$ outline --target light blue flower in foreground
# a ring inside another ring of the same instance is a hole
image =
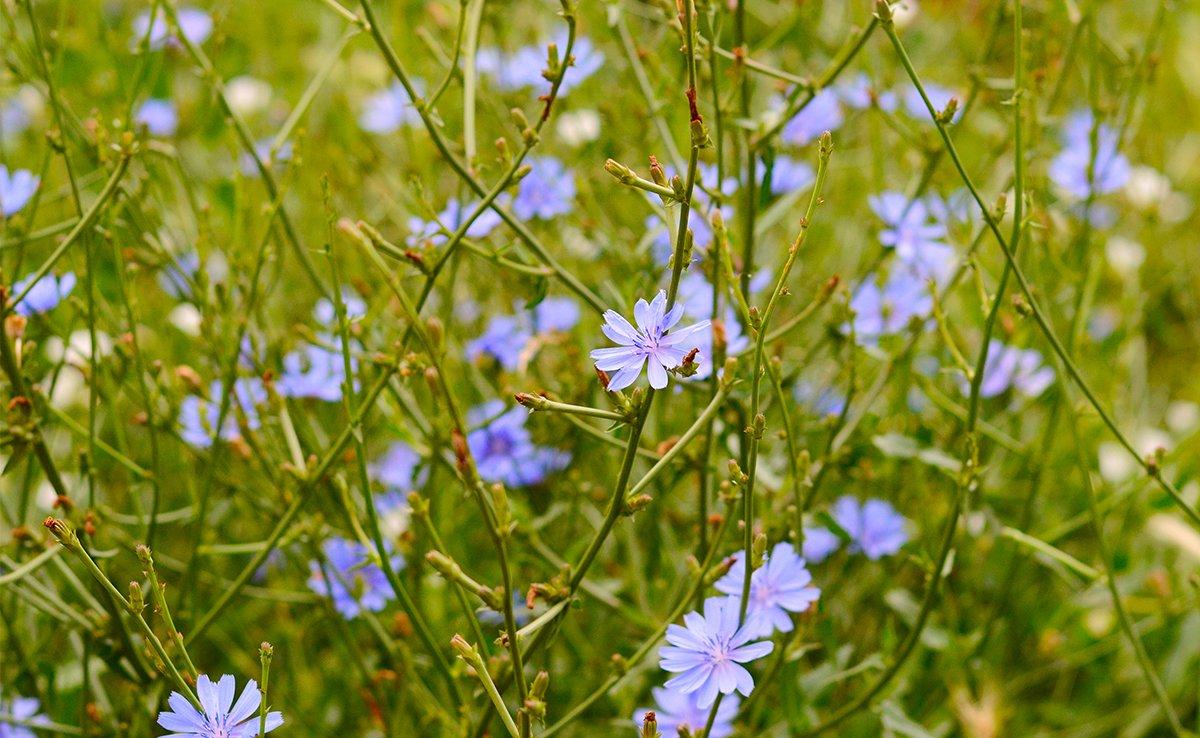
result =
[[[858,339],[869,344],[875,343],[880,336],[894,334],[908,327],[914,318],[925,318],[931,313],[933,301],[928,283],[905,269],[895,269],[883,285],[879,285],[875,277],[869,277],[860,285],[849,304],[854,313],[854,328]]]
[[[838,525],[851,536],[850,551],[864,553],[871,561],[895,553],[910,539],[906,530],[906,519],[898,513],[891,504],[883,500],[871,499],[861,504],[852,496],[843,496],[834,503],[832,514]]]
[[[1034,349],[1022,349],[1006,345],[993,338],[989,344],[988,356],[980,388],[980,396],[987,398],[995,397],[1012,388],[1029,398],[1037,397],[1053,383],[1055,375],[1053,368],[1043,364],[1043,356]],[[962,382],[964,394],[969,393],[969,386],[965,381]]]
[[[935,110],[940,114],[947,106],[952,98],[957,98],[960,103],[950,123],[957,123],[963,114],[962,99],[957,92],[949,88],[933,83],[925,82],[923,85],[926,93]],[[930,120],[929,112],[918,90],[914,87],[908,87],[904,93],[904,107],[907,113],[913,118],[926,121]]]
[[[515,215],[523,220],[536,218],[547,220],[573,211],[576,191],[574,172],[566,167],[557,158],[546,157],[529,157],[527,161],[531,168],[527,175],[521,179],[516,196],[512,204],[512,209]]]
[[[210,393],[207,399],[189,395],[182,400],[179,417],[182,440],[197,448],[208,448],[212,443],[213,429],[218,422],[222,384],[218,379],[210,384]],[[252,430],[259,428],[259,419],[256,406],[266,401],[268,394],[259,378],[242,378],[235,381],[235,397],[245,416],[247,427]],[[231,405],[227,412],[219,437],[223,440],[229,441],[240,437],[236,408]]]
[[[50,273],[41,278],[14,308],[17,313],[26,317],[50,311],[63,301],[72,291],[77,281],[76,276],[70,271],[58,277]],[[32,274],[12,285],[11,294],[13,298],[21,294],[36,274]]]
[[[640,729],[644,722],[645,713],[655,711],[657,725],[660,733],[665,738],[676,738],[679,734],[680,728],[686,728],[690,735],[697,736],[701,733],[707,724],[709,708],[700,707],[698,692],[684,693],[677,690],[655,687],[652,692],[657,708],[639,708],[634,712],[633,719],[635,726]],[[741,698],[735,694],[722,700],[718,708],[712,728],[706,735],[710,738],[725,738],[733,733],[732,723],[736,716]]]
[[[829,87],[816,94],[806,106],[786,123],[779,137],[785,142],[794,145],[804,145],[816,140],[823,132],[838,130],[844,119],[840,101],[837,92]]]
[[[1118,132],[1103,124],[1097,126],[1096,148],[1093,156],[1091,136],[1093,121],[1091,112],[1081,111],[1073,114],[1065,124],[1062,137],[1064,148],[1052,161],[1047,173],[1057,185],[1076,198],[1086,198],[1092,190],[1097,194],[1105,194],[1121,188],[1128,181],[1131,170],[1129,162],[1118,150]]]
[[[260,720],[259,711],[262,696],[254,680],[249,680],[235,704],[236,684],[233,675],[223,675],[215,685],[207,675],[200,675],[196,683],[196,693],[202,706],[200,711],[178,692],[172,692],[168,699],[169,712],[159,712],[157,724],[170,732],[160,738],[253,738],[259,735]],[[281,712],[271,711],[266,716],[266,732],[270,732],[282,725],[284,721]]]
[[[0,212],[5,218],[10,217],[25,207],[36,191],[41,179],[27,170],[17,169],[10,172],[6,166],[0,163]]]
[[[314,398],[329,402],[339,401],[342,397],[343,385],[346,378],[345,365],[339,336],[326,335],[321,337],[322,344],[307,344],[299,349],[290,352],[283,357],[283,371],[277,383],[280,394],[287,397],[302,398]],[[350,360],[351,371],[356,373],[358,364],[357,357],[351,355]]]
[[[395,82],[386,89],[368,97],[365,101],[358,119],[360,127],[369,133],[382,134],[391,133],[406,125],[417,125],[421,123],[421,118],[406,90],[399,82]],[[414,80],[414,86],[418,94],[422,93],[421,85]]]
[[[0,713],[8,715],[17,720],[35,724],[49,721],[45,714],[39,714],[40,703],[38,699],[17,696],[8,701],[0,696]],[[24,725],[18,725],[0,720],[0,738],[37,738],[32,729]]]
[[[684,304],[676,303],[668,313],[666,307],[667,297],[665,291],[660,291],[651,303],[639,298],[634,309],[636,328],[617,312],[607,309],[604,314],[605,320],[602,330],[606,336],[621,347],[595,349],[589,354],[595,361],[596,368],[610,373],[608,391],[617,391],[630,386],[640,375],[645,365],[651,388],[662,389],[668,385],[668,370],[680,366],[689,352],[699,346],[699,334],[709,328],[709,321],[705,320],[671,333],[672,329],[684,315]]]
[[[823,526],[804,530],[804,540],[802,546],[802,555],[805,561],[816,564],[822,562],[839,549],[842,542],[838,536]]]
[[[133,34],[130,40],[130,49],[136,49],[149,29],[149,47],[157,51],[167,45],[180,46],[179,42],[170,35],[170,31],[164,11],[155,12],[152,27],[150,20],[150,10],[137,15],[133,23]],[[192,7],[179,7],[176,12],[180,29],[187,40],[196,45],[202,44],[211,34],[213,27],[213,20],[206,12]]]
[[[353,619],[364,611],[380,612],[395,595],[381,567],[371,563],[371,552],[363,545],[355,541],[338,537],[330,537],[322,545],[322,551],[326,560],[323,567],[319,561],[310,561],[310,577],[307,583],[310,589],[317,593],[331,598],[336,611],[348,620]],[[400,570],[405,564],[402,555],[388,551],[393,570]]]
[[[499,400],[492,400],[470,410],[467,419],[472,426],[480,426],[469,432],[467,437],[468,447],[476,463],[480,477],[487,482],[500,482],[512,488],[539,484],[551,473],[564,469],[570,461],[570,454],[560,450],[535,445],[525,423],[529,413],[519,405],[505,412],[505,404]]]
[[[749,621],[739,628],[739,603],[735,597],[712,597],[705,601],[703,614],[693,611],[684,616],[685,626],[670,624],[666,634],[668,645],[660,649],[660,668],[678,675],[667,681],[665,686],[682,694],[696,693],[698,706],[703,709],[711,706],[719,693],[728,695],[736,691],[747,697],[754,687],[753,676],[741,665],[760,658],[772,652],[774,644],[768,641],[751,643],[755,626]]]
[[[152,98],[145,101],[138,109],[134,117],[137,122],[145,125],[151,135],[163,137],[173,136],[176,132],[178,124],[178,113],[174,103],[170,100]]]
[[[771,193],[775,195],[781,195],[805,189],[815,181],[815,174],[813,168],[806,162],[781,155],[775,158],[772,167],[770,185]]]
[[[820,598],[820,589],[812,585],[812,577],[801,558],[790,543],[780,542],[775,545],[760,567],[754,570],[751,576],[749,603],[746,621],[742,628],[749,629],[751,638],[769,638],[776,632],[790,632],[794,626],[788,613],[805,611]],[[714,584],[717,591],[730,595],[732,600],[740,600],[745,577],[744,550],[734,555],[735,563],[726,575]]]
[[[894,248],[898,259],[912,270],[917,277],[943,283],[950,275],[953,269],[955,257],[954,248],[941,241],[948,235],[945,225],[932,219],[927,203],[922,200],[911,200],[901,193],[889,191],[869,198],[870,207],[886,226],[879,234],[880,243],[884,246]]]

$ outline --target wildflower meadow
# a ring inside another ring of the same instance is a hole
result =
[[[721,738],[758,736],[1131,738],[1200,735],[1200,214],[1200,5],[1172,0],[0,0],[0,738],[539,737]]]

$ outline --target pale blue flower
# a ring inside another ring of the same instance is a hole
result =
[[[180,407],[179,418],[181,425],[181,438],[195,448],[207,448],[211,446],[213,429],[218,420],[223,383],[215,379],[210,385],[209,400],[192,395],[185,396]],[[252,430],[259,428],[259,419],[256,406],[267,400],[266,390],[259,378],[242,378],[235,381],[235,397],[245,416],[247,427]],[[229,441],[240,437],[240,432],[235,408],[231,403],[219,436],[223,440]]]
[[[464,206],[457,199],[451,198],[435,220],[428,221],[415,217],[409,218],[407,223],[410,234],[407,240],[407,244],[415,246],[427,241],[435,245],[440,245],[449,240],[443,229],[453,231],[459,228],[475,207],[474,203]],[[465,233],[466,238],[481,239],[489,235],[502,221],[501,216],[491,207],[485,210],[470,224]]]
[[[15,305],[15,312],[26,317],[47,312],[54,308],[69,296],[77,282],[76,276],[70,271],[58,277],[52,274],[47,274],[37,281],[19,303]],[[14,298],[22,293],[36,275],[32,274],[12,285],[11,294]]]
[[[714,288],[700,272],[688,272],[681,278],[677,295],[677,303],[684,305],[684,315],[690,318],[711,320]],[[725,304],[723,324],[726,356],[738,356],[750,347],[750,339],[744,332],[732,306]],[[698,371],[687,379],[697,381],[711,377],[714,335],[712,329],[695,333],[695,348],[699,349],[698,357],[705,357],[710,360],[698,362]]]
[[[961,104],[963,99],[957,92],[949,88],[933,83],[923,83],[926,93],[935,110],[939,114],[944,111],[952,98],[957,98]],[[903,94],[904,106],[907,113],[912,117],[918,120],[930,120],[929,112],[918,90],[914,87],[908,87]],[[957,123],[963,115],[963,107],[960,103],[950,122]]]
[[[367,304],[356,292],[343,286],[342,291],[342,301],[348,322],[361,318],[367,314]],[[327,298],[321,298],[315,305],[313,313],[315,319],[321,326],[329,328],[337,328],[338,324],[336,306],[333,301]]]
[[[843,540],[825,527],[816,527],[809,529],[805,528],[802,549],[802,555],[805,561],[815,564],[822,562],[839,549]]]
[[[693,611],[684,616],[685,626],[670,624],[666,634],[667,645],[660,649],[660,668],[679,674],[665,683],[666,687],[684,694],[697,693],[697,705],[702,709],[710,708],[719,693],[728,695],[736,691],[747,697],[754,687],[753,677],[741,664],[760,658],[772,652],[774,644],[768,641],[751,643],[755,626],[750,621],[739,628],[739,603],[735,597],[713,597],[705,600],[703,614]]]
[[[156,280],[162,290],[174,298],[179,300],[191,299],[194,291],[194,284],[200,268],[200,256],[195,252],[187,252],[166,263],[157,275]]]
[[[320,337],[322,343],[331,345],[307,344],[283,356],[283,371],[277,383],[280,394],[286,397],[318,399],[329,402],[341,401],[344,382],[346,378],[344,357],[341,348],[341,337],[326,335]],[[358,358],[352,355],[350,359],[351,372],[357,372]]]
[[[579,307],[571,298],[546,298],[532,310],[517,310],[515,315],[496,315],[490,319],[483,334],[466,344],[466,356],[473,360],[485,355],[493,357],[506,371],[515,371],[521,367],[522,360],[535,339],[548,333],[569,331],[579,321]]]
[[[1118,131],[1102,124],[1097,127],[1096,148],[1093,156],[1091,137],[1093,122],[1091,112],[1081,110],[1071,115],[1063,129],[1063,150],[1051,161],[1048,172],[1050,177],[1057,185],[1074,197],[1084,199],[1091,193],[1105,194],[1121,188],[1129,179],[1131,169],[1128,159],[1118,151]],[[1089,167],[1092,171],[1089,182]]]
[[[403,492],[407,492],[424,485],[428,478],[429,470],[421,466],[422,457],[406,443],[397,440],[391,444],[384,456],[370,466],[371,475],[385,485],[387,489]]]
[[[909,200],[903,193],[888,191],[869,198],[871,208],[887,227],[879,233],[880,244],[895,249],[896,257],[920,279],[926,280],[931,279],[941,284],[949,277],[953,270],[955,258],[954,248],[941,241],[947,234],[946,226],[932,219],[926,203],[921,200]]]
[[[605,335],[621,347],[594,349],[590,355],[596,362],[596,368],[606,372],[616,372],[610,376],[608,390],[617,391],[629,386],[640,376],[643,366],[647,366],[647,373],[651,387],[661,389],[667,386],[668,380],[667,370],[680,366],[688,352],[698,347],[699,334],[709,328],[709,320],[701,321],[672,333],[668,332],[683,318],[684,306],[677,302],[668,313],[666,292],[661,290],[651,303],[639,298],[634,309],[636,328],[617,312],[607,309],[604,314],[605,324],[601,327]]]
[[[388,88],[369,97],[365,101],[358,120],[360,127],[367,132],[377,134],[391,133],[406,125],[421,125],[421,118],[406,90],[399,82],[394,82]],[[414,81],[414,86],[418,94],[422,94],[421,85]]]
[[[293,144],[289,141],[284,141],[278,150],[272,154],[271,147],[274,140],[265,138],[258,141],[254,148],[256,157],[268,168],[278,165],[291,159],[293,152]],[[256,177],[261,175],[255,156],[251,156],[248,152],[243,151],[239,157],[239,164],[242,174],[249,177]]]
[[[180,46],[179,42],[171,36],[165,13],[155,12],[152,27],[150,20],[150,10],[137,15],[133,23],[133,32],[130,42],[130,48],[136,50],[149,29],[149,47],[154,50],[159,50],[168,45],[175,47]],[[178,24],[185,38],[195,45],[200,45],[209,37],[213,29],[213,20],[206,12],[192,7],[178,7],[177,12]]]
[[[527,87],[549,87],[550,83],[543,75],[547,62],[547,44],[524,46],[509,55],[493,46],[477,51],[476,68],[482,73],[492,77],[497,87],[503,90],[515,90]],[[572,52],[573,64],[566,72],[559,89],[559,96],[567,94],[601,68],[605,58],[587,37],[577,37]],[[555,35],[554,41],[560,56],[565,52],[568,38],[564,30]]]
[[[0,163],[0,212],[6,218],[13,216],[27,204],[37,190],[41,179],[27,170],[19,169],[11,171],[4,165]]]
[[[40,701],[35,698],[17,696],[10,699],[4,699],[0,695],[0,712],[27,723],[35,724],[49,722],[47,716],[39,713]],[[33,730],[25,725],[18,725],[0,720],[0,738],[38,738]]]
[[[821,387],[808,381],[800,381],[794,386],[793,395],[797,402],[810,408],[815,414],[823,416],[838,416],[843,412],[846,402],[846,397],[830,387]]]
[[[14,96],[0,103],[0,138],[7,139],[14,137],[25,131],[31,123],[30,115],[26,107],[18,96]]]
[[[315,592],[332,599],[335,610],[347,620],[354,619],[364,611],[381,612],[395,595],[383,570],[372,562],[372,551],[356,541],[338,537],[326,538],[322,545],[325,562],[311,561],[308,587]],[[388,550],[389,558],[393,571],[405,567],[403,556]]]
[[[850,551],[864,553],[871,561],[896,553],[909,539],[906,527],[907,520],[898,513],[891,504],[883,500],[871,499],[861,504],[852,496],[843,496],[836,501],[832,509],[833,518],[851,538]]]
[[[797,555],[793,546],[786,542],[778,542],[764,559],[763,564],[752,572],[747,619],[743,628],[750,630],[750,638],[769,638],[776,632],[790,632],[794,627],[789,613],[805,612],[820,597],[820,589],[812,585],[812,577],[806,568],[804,559]],[[717,591],[730,595],[731,599],[740,601],[745,577],[744,550],[735,554],[733,567],[715,585]]]
[[[223,675],[215,685],[207,675],[200,675],[196,682],[196,694],[201,704],[200,711],[180,693],[172,692],[168,699],[169,712],[159,712],[157,724],[170,732],[160,738],[252,738],[259,736],[260,720],[259,711],[262,696],[255,681],[250,679],[235,704],[236,684],[233,675]],[[266,715],[266,732],[270,732],[282,725],[284,721],[281,712],[273,711]]]
[[[545,220],[573,211],[576,188],[574,172],[557,159],[549,156],[539,157],[530,156],[526,162],[532,167],[528,174],[521,179],[516,196],[512,204],[512,210],[517,217],[523,220],[537,218]]]
[[[794,145],[805,145],[815,140],[826,131],[834,131],[840,127],[844,118],[837,92],[833,89],[827,88],[817,93],[807,105],[786,123],[779,137],[785,142]]]
[[[499,400],[491,400],[468,411],[468,422],[473,426],[480,426],[469,432],[467,438],[468,447],[475,461],[480,477],[486,482],[500,482],[509,487],[521,487],[539,484],[551,473],[564,469],[570,461],[570,455],[564,451],[535,445],[525,423],[529,413],[519,406],[505,412],[505,404]]]
[[[875,88],[869,77],[864,72],[859,74],[838,85],[836,89],[840,100],[849,107],[858,110],[863,110],[876,106],[887,112],[891,112],[896,109],[898,101],[894,92]]]
[[[737,177],[727,176],[718,183],[718,168],[715,164],[700,163],[696,166],[700,185],[709,193],[718,193],[722,196],[727,198],[736,193],[739,183]],[[672,169],[668,168],[669,174]]]
[[[179,120],[177,110],[174,102],[168,99],[159,99],[151,98],[142,103],[135,115],[135,121],[145,125],[151,135],[163,137],[173,136],[176,132]]]
[[[681,728],[686,728],[692,736],[699,736],[706,726],[710,709],[699,705],[699,692],[683,693],[677,690],[657,687],[651,690],[656,704],[655,708],[639,708],[634,712],[633,721],[638,730],[643,726],[645,713],[655,711],[658,730],[664,738],[676,738]],[[723,699],[718,709],[711,730],[705,735],[709,738],[726,738],[733,733],[733,723],[740,705],[740,698],[736,693]]]
[[[987,398],[995,397],[1012,388],[1029,398],[1037,397],[1053,383],[1055,376],[1053,368],[1044,364],[1043,356],[1037,351],[1033,349],[1024,350],[1004,344],[998,340],[992,339],[989,344],[988,356],[980,388],[980,396]],[[964,394],[969,393],[969,386],[964,379],[962,383]]]
[[[873,344],[880,336],[893,334],[905,329],[914,318],[925,318],[932,312],[933,300],[928,284],[922,279],[903,269],[896,269],[882,286],[872,277],[867,278],[856,291],[849,304],[854,313],[854,327],[857,337],[869,344]]]
[[[815,180],[815,174],[813,168],[806,162],[782,155],[775,157],[771,172],[770,189],[772,194],[781,195],[802,190],[810,186]]]

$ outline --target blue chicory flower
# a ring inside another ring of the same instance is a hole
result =
[[[840,100],[851,109],[863,110],[876,106],[887,112],[891,112],[896,109],[898,102],[896,95],[892,91],[876,89],[868,76],[861,73],[838,85],[836,90]]]
[[[163,137],[173,136],[176,132],[179,120],[177,110],[174,102],[168,99],[159,99],[151,98],[142,103],[135,115],[135,121],[145,125],[151,135]]]
[[[589,354],[595,361],[596,368],[606,372],[612,372],[607,389],[618,392],[634,383],[646,365],[650,387],[660,390],[668,385],[668,370],[680,366],[689,351],[698,347],[699,334],[709,328],[709,320],[702,321],[673,332],[669,331],[683,318],[684,306],[677,302],[668,313],[666,292],[661,290],[651,303],[639,298],[634,309],[636,328],[617,312],[607,309],[604,314],[605,322],[601,331],[620,347],[595,349]]]
[[[535,445],[525,423],[528,413],[519,406],[505,412],[505,404],[499,400],[491,400],[469,411],[467,420],[473,426],[479,426],[469,432],[467,438],[468,447],[475,461],[480,478],[488,482],[498,482],[510,487],[520,487],[539,484],[551,473],[564,469],[571,459],[567,452]]]
[[[531,344],[538,337],[551,332],[567,332],[576,325],[580,315],[578,305],[569,298],[556,297],[543,300],[533,310],[522,310],[518,308],[515,315],[496,315],[490,319],[483,334],[466,344],[466,356],[473,360],[485,355],[495,358],[506,371],[517,371],[526,357]]]
[[[805,528],[801,552],[804,560],[814,564],[822,562],[839,549],[842,542],[838,536],[824,527]]]
[[[429,221],[414,217],[408,219],[409,236],[406,243],[415,246],[427,241],[435,245],[441,245],[449,239],[442,229],[455,230],[460,227],[475,206],[471,205],[462,205],[457,199],[451,198],[435,220]],[[488,208],[475,219],[466,230],[465,237],[472,239],[481,239],[489,235],[502,221],[501,216],[492,208]]]
[[[710,708],[719,693],[728,695],[736,691],[747,697],[754,687],[753,677],[741,664],[760,658],[772,652],[774,644],[768,641],[752,642],[756,626],[750,621],[739,627],[739,603],[735,597],[713,597],[705,600],[703,614],[693,611],[684,616],[685,626],[670,624],[666,634],[667,646],[660,648],[660,667],[677,675],[666,682],[665,686],[682,694],[697,693],[697,704],[701,709]]]
[[[958,98],[961,104],[962,98],[956,91],[938,84],[926,82],[923,86],[927,95],[935,110],[940,114],[949,105],[951,98]],[[915,119],[928,121],[930,116],[927,108],[918,90],[914,87],[908,87],[903,94],[904,107],[906,112]],[[957,123],[962,117],[963,109],[960,104],[950,122]]]
[[[209,398],[201,398],[191,394],[185,397],[180,405],[179,417],[182,440],[197,448],[209,448],[212,443],[213,428],[218,421],[223,386],[219,380],[214,380],[210,386]],[[259,428],[259,418],[256,407],[267,400],[266,390],[259,378],[241,378],[234,382],[234,398],[243,411],[248,429]],[[238,438],[240,434],[235,408],[231,404],[219,435],[220,439],[228,441]]]
[[[914,318],[925,318],[932,312],[933,299],[928,284],[905,269],[895,269],[884,284],[880,285],[875,278],[869,277],[861,284],[852,297],[850,306],[854,313],[854,329],[859,340],[873,345],[880,336],[894,334],[906,328]]]
[[[155,12],[152,27],[150,19],[150,10],[137,15],[133,23],[133,32],[130,42],[130,48],[135,50],[149,31],[149,47],[153,50],[158,50],[168,45],[179,47],[179,42],[170,35],[170,31],[164,12]],[[185,38],[195,45],[201,45],[210,35],[213,28],[213,20],[206,12],[192,7],[179,7],[177,11],[178,24]]]
[[[406,90],[399,82],[395,82],[387,88],[369,97],[365,101],[358,120],[360,127],[368,133],[385,134],[391,133],[406,125],[420,125],[421,118]],[[422,86],[417,79],[412,83],[418,94],[422,94]]]
[[[25,105],[18,96],[14,96],[0,103],[0,140],[6,140],[14,137],[25,131],[31,123],[30,115]]]
[[[871,561],[896,553],[908,540],[905,518],[899,514],[891,504],[883,500],[871,499],[861,504],[852,496],[843,496],[836,501],[832,510],[833,518],[851,538],[850,551],[864,553]]]
[[[657,707],[653,709],[656,716],[657,727],[663,737],[674,738],[679,734],[681,728],[686,728],[692,736],[699,736],[706,726],[710,709],[700,706],[698,692],[685,693],[672,689],[655,687],[651,690]],[[733,733],[733,722],[740,704],[740,698],[736,693],[722,700],[711,729],[706,735],[710,738],[726,738]],[[652,708],[638,708],[634,713],[633,720],[636,727],[640,729],[644,722],[644,716]]]
[[[10,716],[15,719],[34,725],[41,723],[49,722],[47,716],[39,713],[40,701],[35,698],[17,696],[10,699],[4,699],[0,694],[0,713]],[[20,725],[0,720],[0,738],[37,738],[33,730],[26,725]]]
[[[207,675],[200,675],[196,682],[196,693],[201,705],[200,711],[180,693],[172,692],[168,699],[169,712],[159,712],[157,724],[171,732],[160,738],[253,738],[259,735],[260,722],[259,711],[262,696],[254,679],[249,680],[235,704],[236,682],[232,675],[223,675],[215,685]],[[284,721],[281,712],[271,711],[266,716],[266,732],[270,732],[282,725]]]
[[[283,371],[277,383],[280,394],[286,397],[301,398],[314,398],[329,402],[339,401],[342,397],[343,386],[346,376],[340,336],[326,335],[320,337],[321,344],[307,344],[283,356]],[[358,358],[352,355],[350,359],[351,372],[357,372]]]
[[[843,412],[846,402],[846,397],[831,387],[821,387],[808,381],[800,381],[793,387],[793,396],[799,404],[807,406],[816,414],[822,416],[838,416]]]
[[[70,271],[58,277],[52,274],[47,274],[34,284],[15,307],[15,312],[26,317],[47,312],[54,308],[69,296],[77,282],[76,276]],[[36,274],[31,274],[12,285],[11,293],[14,298],[22,293]]]
[[[1091,135],[1094,121],[1090,112],[1080,111],[1071,115],[1063,129],[1063,150],[1050,162],[1048,174],[1057,185],[1075,198],[1084,199],[1091,193],[1105,194],[1121,188],[1128,181],[1131,171],[1128,159],[1118,151],[1118,132],[1103,124],[1097,126],[1096,148],[1093,154]]]
[[[293,151],[293,144],[289,141],[284,141],[278,150],[272,154],[271,147],[274,140],[265,138],[256,142],[254,150],[258,160],[262,161],[267,168],[289,161],[292,157]],[[248,152],[243,151],[239,157],[239,166],[242,174],[248,177],[256,177],[261,175],[255,156],[251,156]]]
[[[781,140],[792,145],[802,146],[815,140],[826,131],[834,131],[840,127],[844,119],[838,94],[834,89],[826,88],[817,93],[807,105],[787,122],[780,133]]]
[[[789,632],[795,627],[788,613],[805,611],[820,598],[820,589],[812,585],[812,577],[805,565],[805,560],[797,555],[793,546],[786,542],[778,542],[764,559],[763,564],[751,573],[747,620],[743,627],[749,630],[751,638],[769,638],[776,632]],[[731,599],[740,601],[745,577],[744,550],[734,555],[735,561],[731,569],[715,585],[717,591],[730,595]]]
[[[41,179],[28,170],[18,169],[11,171],[5,166],[0,163],[0,213],[6,218],[13,216],[27,204],[38,188]]]
[[[511,205],[515,215],[523,220],[536,218],[547,220],[573,211],[576,191],[574,172],[566,167],[556,158],[544,156],[542,157],[529,157],[527,161],[531,168],[528,174],[520,180],[516,197]]]
[[[326,538],[321,546],[326,562],[310,561],[310,577],[307,583],[312,591],[332,599],[335,610],[347,620],[352,620],[364,611],[381,612],[395,595],[382,569],[372,562],[372,552],[356,541],[338,537]],[[405,564],[402,556],[389,550],[388,555],[393,570],[400,570]]]
[[[529,607],[527,601],[522,598],[518,592],[514,592],[512,596],[514,621],[518,627],[525,625],[533,618],[534,609]],[[504,615],[501,611],[485,607],[481,607],[476,610],[476,617],[482,623],[492,626],[499,627],[504,625]]]
[[[200,256],[195,252],[186,252],[167,262],[157,274],[156,280],[162,290],[172,297],[178,300],[191,299],[195,286],[195,281],[200,269]]]
[[[988,356],[980,388],[980,396],[987,398],[995,397],[1012,388],[1029,398],[1037,397],[1053,383],[1055,375],[1053,368],[1043,365],[1043,357],[1038,351],[1031,349],[1024,350],[1004,344],[998,340],[992,339],[989,344]],[[964,380],[963,385],[964,394],[969,393],[969,386]]]
[[[527,87],[537,87],[550,84],[542,74],[547,62],[546,44],[524,46],[509,55],[494,46],[477,51],[476,68],[482,73],[492,77],[498,88],[504,90],[516,90]],[[572,51],[573,63],[567,71],[559,88],[559,96],[565,95],[600,69],[603,64],[605,57],[587,37],[577,36]],[[563,31],[555,35],[554,42],[560,55],[566,50],[567,34]]]
[[[364,300],[355,292],[348,288],[342,288],[342,300],[348,322],[361,318],[366,315],[367,306]],[[315,319],[321,326],[333,329],[338,328],[336,307],[333,301],[327,298],[321,298],[314,307],[313,315]]]
[[[902,193],[890,191],[869,198],[870,207],[884,223],[886,228],[880,232],[879,239],[883,246],[894,248],[897,258],[922,280],[933,280],[941,284],[949,277],[953,270],[955,255],[954,248],[941,241],[948,234],[945,224],[932,220],[925,200],[910,200]]]
[[[772,167],[770,185],[771,193],[778,196],[805,189],[815,181],[815,174],[813,168],[806,162],[786,156],[780,155],[775,157]]]

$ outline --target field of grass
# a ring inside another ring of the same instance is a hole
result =
[[[1184,0],[876,0],[0,0],[0,737],[505,736],[1193,737],[1200,728],[1200,257],[1195,198],[1200,194],[1200,8]]]

